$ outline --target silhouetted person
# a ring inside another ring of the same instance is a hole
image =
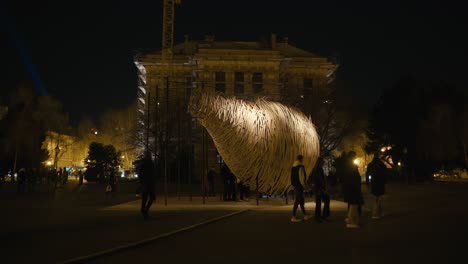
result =
[[[30,192],[34,192],[35,190],[35,185],[37,182],[38,174],[38,170],[34,168],[32,169],[28,169],[27,171],[27,175],[29,186],[29,190]]]
[[[79,185],[82,185],[83,183],[83,173],[81,169],[78,171],[79,183]]]
[[[323,168],[324,162],[323,158],[319,157],[317,161],[316,165],[312,173],[313,181],[314,185],[315,201],[316,205],[315,210],[315,221],[320,222],[324,219],[328,218],[330,214],[330,197],[328,191],[326,179],[325,174]],[[324,204],[323,210],[322,212],[321,207],[322,201]]]
[[[223,200],[226,201],[227,201],[229,197],[229,193],[230,189],[229,182],[230,175],[231,173],[229,167],[224,163],[221,169],[221,176],[223,184]]]
[[[306,213],[304,205],[305,203],[305,199],[303,194],[304,190],[304,185],[306,181],[306,175],[305,168],[303,164],[303,156],[298,154],[297,158],[293,164],[291,171],[291,184],[294,189],[295,195],[295,199],[293,207],[293,211],[291,219],[292,222],[297,222],[302,221],[296,217],[297,208],[300,206],[305,220],[309,219],[309,217]]]
[[[57,186],[58,183],[62,184],[63,182],[63,169],[61,168],[60,167],[57,173],[56,188]]]
[[[18,192],[19,194],[23,194],[25,191],[26,177],[27,177],[25,168],[22,168],[18,171],[17,176],[17,182]]]
[[[66,168],[63,169],[62,180],[62,184],[65,185],[66,185],[67,181],[68,181],[68,177],[69,173],[66,169]]]
[[[231,170],[228,177],[228,200],[235,201],[237,196],[236,186],[237,184],[237,178],[234,173],[233,174]]]
[[[208,186],[208,196],[216,196],[215,191],[214,183],[216,175],[216,173],[214,167],[211,167],[207,174]]]
[[[138,175],[142,187],[141,192],[142,190],[141,198],[142,196],[141,207],[141,212],[144,218],[147,219],[149,218],[149,211],[152,204],[155,199],[155,189],[154,174],[155,170],[154,169],[154,165],[151,158],[151,154],[147,153],[144,158],[139,168]]]
[[[348,205],[348,212],[347,223],[346,227],[351,228],[355,228],[359,227],[360,209],[361,205],[364,203],[362,194],[361,189],[361,178],[357,166],[353,163],[356,156],[356,154],[354,151],[350,151],[344,165],[343,180],[343,190],[344,200]]]
[[[370,182],[371,189],[371,193],[375,196],[372,219],[378,219],[383,216],[381,201],[382,203],[382,197],[385,193],[385,188],[387,172],[387,169],[383,162],[379,158],[379,152],[375,152],[373,160],[369,164],[367,168],[366,174],[366,178],[368,178]]]
[[[239,199],[243,201],[244,200],[248,200],[249,192],[249,186],[243,181],[239,181],[237,185],[238,187],[239,195]]]

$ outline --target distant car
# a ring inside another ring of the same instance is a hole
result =
[[[454,169],[452,170],[440,170],[433,174],[434,180],[441,181],[466,181],[468,180],[467,171],[462,169]]]

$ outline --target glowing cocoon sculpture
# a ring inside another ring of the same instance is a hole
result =
[[[234,174],[240,179],[251,184],[251,188],[255,189],[258,176],[259,191],[267,193],[282,193],[290,187],[290,174],[292,165],[298,154],[304,155],[304,165],[309,175],[319,155],[319,142],[317,133],[310,119],[305,116],[302,112],[279,103],[258,99],[254,102],[247,101],[231,97],[223,97],[219,95],[201,93],[193,95],[190,100],[189,111],[206,129],[211,136],[219,153]]]

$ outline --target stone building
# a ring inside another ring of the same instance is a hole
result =
[[[216,151],[208,135],[206,147],[207,151],[203,156],[203,137],[202,130],[187,112],[187,103],[193,89],[200,89],[209,93],[221,93],[250,100],[260,97],[276,101],[285,102],[294,97],[310,96],[322,89],[327,89],[327,85],[333,77],[338,65],[328,59],[298,48],[288,43],[288,39],[278,42],[276,36],[272,35],[270,43],[254,42],[216,41],[214,36],[206,36],[205,40],[197,41],[186,38],[184,42],[173,46],[173,57],[170,62],[162,61],[161,52],[143,51],[138,52],[135,57],[135,64],[138,70],[139,81],[138,88],[138,110],[140,114],[141,136],[145,137],[145,126],[149,132],[154,123],[159,129],[156,138],[156,142],[162,142],[165,135],[163,131],[169,131],[168,139],[173,150],[180,150],[182,144],[194,146],[190,150],[194,156],[193,163],[190,167],[193,171],[194,179],[198,179],[203,170],[200,165],[202,160],[206,161],[205,168],[216,164],[220,159],[216,157]],[[149,138],[150,145],[156,145],[154,139],[154,133],[150,133]]]

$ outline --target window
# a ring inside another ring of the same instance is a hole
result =
[[[215,72],[215,90],[216,92],[225,93],[226,88],[226,84],[225,80],[226,80],[225,76],[225,72]]]
[[[234,81],[234,93],[237,94],[244,94],[244,73],[242,72],[235,72]]]
[[[253,92],[255,93],[259,93],[263,91],[263,74],[261,73],[256,72],[252,74],[252,80]]]
[[[303,82],[304,92],[303,90],[304,96],[307,100],[311,98],[313,98],[313,79],[308,78],[304,78]]]

